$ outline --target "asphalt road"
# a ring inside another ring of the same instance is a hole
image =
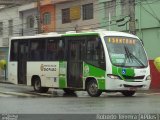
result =
[[[123,96],[119,93],[103,93],[101,97],[95,98],[90,97],[85,91],[81,92],[76,92],[76,94],[72,95],[67,95],[61,90],[56,90],[50,89],[48,93],[42,94],[38,94],[33,91],[32,87],[23,86],[19,86],[10,84],[0,84],[0,113],[3,114],[36,114],[69,114],[118,114],[116,113],[123,114],[147,114],[156,113],[156,114],[160,113],[160,93],[138,93],[133,97],[125,97]],[[57,120],[62,120],[58,118]],[[23,118],[27,118],[29,117],[25,117]]]

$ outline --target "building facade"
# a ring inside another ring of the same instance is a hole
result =
[[[97,15],[98,1],[96,0],[82,0],[76,1],[78,0],[75,0],[71,1],[58,3],[54,3],[56,4],[56,31],[60,32],[73,31],[78,31],[76,32],[82,31],[96,29],[99,27],[100,21],[99,23]]]
[[[156,49],[159,47],[160,41],[160,16],[159,11],[160,13],[159,4],[160,6],[160,1],[154,0],[153,1],[147,0],[133,0],[130,2],[131,0],[99,0],[99,17],[98,17],[101,24],[100,23],[101,26],[99,27],[109,30],[121,31],[130,32],[135,31],[135,34],[140,37],[143,41],[150,60],[152,60],[156,58],[158,56],[160,56],[160,52]],[[132,3],[133,1],[134,3],[134,4]],[[133,19],[132,17],[133,15]]]
[[[29,3],[26,5],[19,5],[7,6],[0,9],[0,16],[4,16],[0,18],[0,60],[4,60],[8,61],[8,55],[9,39],[12,37],[26,35],[34,35],[36,32],[35,28],[37,28],[36,24],[34,23],[35,19],[35,17],[37,14],[37,10],[35,10],[35,4],[34,7],[30,7],[34,5],[32,5]],[[5,75],[4,70],[0,70],[0,77]],[[31,19],[33,16],[33,20]],[[30,20],[29,18],[30,16]],[[34,27],[34,31],[33,29]]]
[[[137,22],[136,23],[136,30],[137,34],[144,42],[145,47],[147,52],[149,56],[149,59],[152,60],[159,56],[160,56],[160,51],[157,49],[159,49],[160,41],[160,11],[159,7],[160,5],[160,1],[152,0],[154,1],[147,0],[141,2],[136,5],[136,9],[135,13]]]
[[[39,15],[38,17],[37,3],[36,2],[32,2],[34,3],[31,3],[19,6],[18,8],[19,16],[18,16],[20,20],[21,24],[21,26],[20,35],[23,36],[34,35],[38,33],[38,19]]]
[[[0,17],[0,60],[6,60],[7,62],[8,54],[8,50],[9,38],[12,36],[18,36],[20,33],[21,23],[19,18],[18,7],[19,6],[13,6],[9,7],[0,9],[0,16],[4,16],[2,17]],[[4,71],[2,70],[0,70],[0,76],[4,76]]]
[[[40,14],[40,22],[41,20],[40,24],[41,28],[41,33],[43,33],[54,32],[55,30],[56,25],[56,21],[54,20],[56,20],[55,16],[56,16],[55,6],[52,2],[51,0],[42,0],[40,3],[40,10],[39,8]]]
[[[160,52],[159,48],[160,42],[160,11],[159,7],[160,5],[160,1],[155,0],[149,1],[151,0],[145,0],[143,1],[137,1],[136,10],[135,9],[136,23],[136,32],[138,36],[142,39],[144,43],[144,48],[145,46],[150,62],[152,79],[151,87],[159,89],[160,87],[160,74],[155,67],[154,63],[153,65],[153,61],[156,57],[160,56]]]

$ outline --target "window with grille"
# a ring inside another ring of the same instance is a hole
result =
[[[116,16],[116,0],[112,0],[112,1],[105,2],[105,8],[106,16],[108,19],[110,15],[110,17]]]
[[[83,8],[83,20],[86,20],[93,19],[93,3],[89,3],[91,4],[86,4],[82,6]]]
[[[69,23],[70,21],[70,9],[68,8],[66,9],[62,9],[62,24]]]
[[[9,35],[13,35],[13,20],[9,20],[8,22],[9,28],[9,32],[8,30],[9,34]]]
[[[32,16],[28,16],[27,19],[27,28],[34,28],[34,17]]]
[[[3,22],[0,22],[0,34],[2,37],[3,33]]]
[[[47,12],[43,14],[43,21],[44,25],[47,25],[51,23],[51,13]]]

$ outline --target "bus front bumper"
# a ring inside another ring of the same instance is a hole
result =
[[[130,90],[136,90],[134,91],[139,90],[148,90],[150,86],[151,80],[145,80],[137,81],[139,80],[135,81],[131,81],[133,82],[123,80],[115,79],[109,79],[111,78],[107,79],[106,86],[106,90],[113,90],[117,91]]]

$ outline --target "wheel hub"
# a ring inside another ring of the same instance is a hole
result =
[[[89,89],[90,93],[95,94],[97,93],[98,88],[96,84],[94,83],[91,84]]]
[[[41,85],[40,86],[40,82],[38,80],[37,82],[36,80],[35,85],[36,90],[39,90]]]

